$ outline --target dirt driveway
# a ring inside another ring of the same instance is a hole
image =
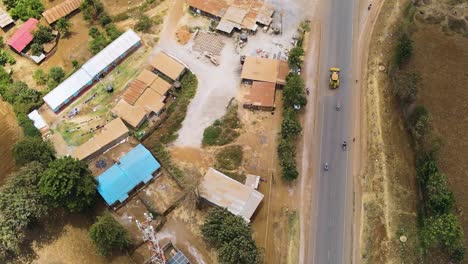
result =
[[[170,11],[162,33],[160,43],[155,51],[162,50],[176,57],[189,67],[191,71],[197,75],[199,83],[197,94],[189,106],[188,113],[179,134],[176,145],[181,146],[196,147],[200,146],[204,129],[217,119],[224,115],[229,100],[238,94],[239,90],[241,65],[240,64],[240,54],[255,55],[257,49],[261,49],[273,56],[281,52],[282,57],[286,57],[285,50],[291,48],[292,36],[296,34],[296,29],[301,21],[306,17],[313,3],[304,0],[296,1],[267,1],[275,6],[278,13],[282,15],[283,27],[284,34],[277,36],[273,36],[263,33],[260,28],[256,35],[249,37],[248,44],[237,54],[233,38],[223,37],[225,44],[220,57],[221,65],[217,67],[213,65],[191,49],[192,41],[183,46],[178,44],[175,37],[176,28],[185,24],[193,25],[192,20],[200,20],[200,18],[194,18],[185,11],[183,0],[176,0]],[[206,18],[205,27],[209,24]]]

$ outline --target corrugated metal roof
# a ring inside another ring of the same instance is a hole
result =
[[[174,256],[167,261],[167,264],[189,264],[189,261],[185,255],[180,251],[178,251]]]
[[[115,164],[108,169],[97,178],[98,184],[97,189],[108,205],[111,205],[118,201],[123,203],[128,197],[128,193],[141,183],[146,183],[152,179],[152,174],[160,168],[160,164],[143,145],[139,144],[120,159],[120,162]]]
[[[26,22],[22,24],[18,30],[17,30],[7,42],[7,44],[17,51],[17,52],[21,52],[33,39],[33,35],[32,32],[36,27],[39,21],[35,18],[31,18],[26,21]]]
[[[185,67],[182,63],[170,56],[164,52],[158,52],[153,58],[150,63],[151,66],[161,72],[165,75],[173,80],[176,80],[184,70],[186,68]]]
[[[129,124],[134,128],[138,128],[146,117],[147,116],[147,112],[145,108],[140,106],[133,106],[129,104],[125,101],[124,100],[120,100],[117,104],[111,111],[116,115],[123,119],[123,120]]]
[[[78,93],[92,81],[92,79],[83,69],[79,69],[54,89],[46,95],[43,98],[49,107],[55,111],[59,109],[62,104],[71,99],[74,95]]]
[[[165,96],[167,92],[168,92],[172,85],[159,76],[151,85],[149,88],[160,94],[161,96]]]
[[[104,151],[111,146],[108,145],[117,139],[118,139],[128,135],[129,131],[125,125],[120,118],[116,118],[108,123],[97,133],[89,140],[85,143],[79,146],[73,151],[72,156],[75,158],[82,160],[87,158],[99,151]]]
[[[91,77],[96,77],[103,72],[103,71],[120,57],[130,50],[134,45],[139,43],[141,40],[140,38],[133,30],[129,29],[92,58],[85,63],[82,67]]]
[[[69,14],[78,8],[79,8],[83,0],[67,0],[47,10],[42,13],[43,16],[50,25],[59,19]]]
[[[218,206],[226,208],[233,214],[241,216],[248,222],[263,199],[264,195],[253,188],[240,183],[237,181],[232,179],[220,172],[210,167],[208,171],[205,175],[199,188],[201,197]]]
[[[8,13],[1,8],[0,9],[0,27],[3,28],[10,24],[14,22],[14,21]]]
[[[131,81],[128,85],[122,97],[128,103],[132,105],[136,104],[135,103],[142,94],[147,88],[147,85],[143,82],[139,80],[135,80]]]
[[[164,99],[160,94],[155,91],[151,89],[146,89],[145,91],[135,103],[135,107],[141,107],[147,111],[147,112],[151,112],[158,113],[164,108],[165,104],[163,103],[163,99]]]
[[[274,106],[275,96],[275,83],[267,82],[260,82],[254,81],[251,86],[244,98],[245,103],[257,106],[272,107]]]

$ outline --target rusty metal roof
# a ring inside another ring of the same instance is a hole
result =
[[[135,103],[138,99],[143,93],[147,87],[147,85],[143,82],[139,80],[132,80],[128,85],[126,90],[123,95],[123,99],[128,103],[132,105],[136,104]]]
[[[50,25],[59,19],[69,14],[78,8],[79,8],[83,0],[67,0],[47,10],[42,13],[43,16]]]
[[[274,107],[275,97],[275,83],[267,82],[258,82],[254,81],[248,92],[244,98],[246,104],[250,104],[256,106]]]

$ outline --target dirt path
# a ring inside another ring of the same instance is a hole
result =
[[[387,72],[378,69],[385,69],[388,65],[392,54],[391,37],[395,29],[395,23],[400,17],[407,1],[385,1],[381,7],[381,15],[376,19],[375,15],[365,19],[376,25],[371,38],[364,43],[362,38],[361,43],[369,48],[369,52],[362,61],[362,65],[367,65],[367,69],[362,72],[363,96],[364,116],[366,120],[363,125],[362,135],[366,140],[363,151],[367,160],[364,170],[359,174],[362,188],[362,204],[360,218],[361,216],[361,228],[354,227],[360,234],[360,255],[355,252],[355,260],[364,263],[399,263],[403,262],[414,263],[418,262],[416,219],[416,203],[417,199],[416,182],[413,163],[414,161],[408,138],[401,119],[399,109],[393,100],[389,87]],[[398,241],[398,237],[403,234],[410,238],[403,248]]]

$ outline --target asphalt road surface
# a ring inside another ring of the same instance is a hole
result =
[[[319,93],[317,112],[318,123],[317,143],[315,147],[318,152],[316,156],[314,174],[318,176],[316,184],[316,204],[312,204],[315,218],[315,227],[311,237],[314,247],[313,264],[334,263],[332,264],[351,263],[351,256],[352,200],[352,162],[353,134],[354,122],[356,117],[353,111],[356,99],[353,91],[355,82],[352,76],[353,28],[356,0],[331,0],[326,3],[322,15],[322,25],[323,33],[322,38],[319,71],[320,75],[319,84]],[[337,67],[341,69],[340,77],[341,83],[339,88],[331,91],[328,87],[329,67]],[[347,151],[342,150],[342,141],[347,141]],[[328,162],[329,170],[324,171],[324,162]],[[337,112],[336,105],[341,104],[341,109]]]

